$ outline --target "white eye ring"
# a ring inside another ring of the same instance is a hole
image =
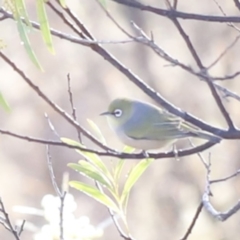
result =
[[[115,109],[113,113],[115,117],[119,118],[120,117],[122,116],[122,110],[120,109]]]

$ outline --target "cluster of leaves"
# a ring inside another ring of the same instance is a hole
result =
[[[69,163],[68,166],[82,175],[87,177],[91,179],[95,182],[95,186],[86,184],[86,183],[78,181],[70,181],[70,186],[77,189],[101,203],[119,215],[126,225],[126,218],[127,206],[130,193],[131,189],[139,178],[146,170],[154,160],[149,158],[139,161],[130,171],[127,175],[123,187],[120,186],[121,179],[121,175],[124,165],[126,161],[122,159],[117,160],[115,165],[112,164],[112,169],[108,169],[107,165],[103,161],[97,154],[76,150],[84,159],[80,159],[78,163]],[[102,135],[98,127],[92,121],[88,120],[88,121],[91,126],[97,133],[103,143],[105,144],[105,140]],[[73,146],[84,147],[81,143],[75,141],[67,138],[61,138],[62,141]],[[130,153],[134,151],[134,149],[129,147],[124,147],[124,152]]]
[[[32,23],[30,22],[28,14],[24,0],[6,0],[4,3],[4,7],[12,13],[16,22],[20,38],[25,49],[29,57],[34,64],[41,70],[43,70],[40,64],[32,47],[28,36],[29,32],[33,29],[32,27]],[[45,1],[43,0],[36,0],[36,4],[38,19],[42,37],[48,49],[51,53],[54,53],[53,43],[46,11],[45,5]],[[60,0],[63,7],[65,7],[65,3],[64,0]]]

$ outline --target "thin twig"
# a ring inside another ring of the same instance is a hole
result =
[[[181,239],[182,240],[187,240],[187,239],[192,232],[193,228],[194,227],[199,216],[201,212],[203,207],[203,203],[201,202],[198,207],[195,214],[189,227],[187,230],[187,231]]]
[[[240,173],[240,168],[239,170],[232,174],[226,177],[219,179],[217,179],[209,181],[210,184],[212,184],[226,181],[235,177],[239,175]]]
[[[50,119],[51,118],[49,118],[47,113],[44,114],[44,115],[47,120],[49,126],[51,130],[54,134],[55,135],[60,139],[60,136],[56,130]]]
[[[198,66],[200,70],[205,76],[206,83],[207,83],[214,98],[219,108],[229,127],[229,129],[235,129],[233,122],[223,104],[220,97],[217,92],[213,83],[212,79],[207,71],[207,70],[202,63],[202,62],[195,49],[189,37],[184,30],[179,22],[176,18],[171,18],[172,21],[178,30],[180,34],[184,40],[193,58]],[[172,10],[170,3],[168,5],[170,10]],[[165,0],[168,2],[169,2],[169,0]]]
[[[219,4],[217,0],[213,0],[218,7],[221,12],[224,16],[227,16],[220,4]],[[227,22],[227,24],[226,22],[227,26],[234,28],[236,31],[240,32],[240,29],[235,25],[231,22]]]
[[[77,121],[76,111],[76,107],[75,109],[73,101],[73,96],[71,88],[71,80],[69,72],[67,75],[68,90],[69,100],[71,106],[72,112],[72,116],[75,121]],[[78,137],[79,142],[82,144],[83,144],[81,136],[81,132],[79,131],[77,131]]]
[[[220,212],[216,210],[210,202],[209,196],[211,192],[210,189],[211,182],[210,179],[211,167],[210,162],[207,170],[206,183],[206,184],[204,193],[202,197],[202,202],[204,207],[212,216],[220,221],[224,221],[226,220],[240,210],[240,200],[232,207],[227,211],[223,212]]]
[[[235,4],[235,5],[238,9],[240,12],[240,4],[239,0],[233,0]]]
[[[60,190],[57,184],[55,176],[53,169],[49,146],[47,144],[46,149],[46,151],[48,167],[52,183],[53,186],[55,191],[58,196],[60,200],[59,217],[59,222],[60,236],[60,240],[64,240],[64,231],[63,224],[64,218],[63,214],[64,210],[64,203],[66,195],[66,193],[65,191],[63,192]]]
[[[23,231],[25,222],[25,220],[24,219],[21,225],[19,230],[17,230],[15,226],[14,228],[11,222],[8,214],[3,203],[2,198],[0,198],[0,212],[2,212],[3,216],[3,218],[1,218],[0,223],[1,224],[9,231],[11,232],[16,240],[20,240],[20,236]]]
[[[227,80],[231,80],[240,75],[240,71],[238,71],[232,74],[228,75],[227,75],[223,77],[213,77],[214,82],[216,80],[221,80],[222,81]]]
[[[12,67],[21,77],[31,88],[34,92],[38,94],[41,98],[42,99],[46,102],[57,112],[73,126],[79,131],[82,133],[93,142],[100,147],[105,150],[111,151],[112,150],[98,140],[89,132],[81,126],[80,126],[78,122],[76,121],[67,113],[56,104],[47,97],[40,89],[40,88],[31,81],[30,78],[27,77],[24,72],[17,67],[8,57],[1,52],[0,53],[0,57]]]
[[[222,58],[227,54],[227,51],[228,53],[230,49],[233,48],[240,38],[240,35],[238,35],[230,45],[226,47],[222,53],[207,67],[208,70],[217,64],[221,59]]]

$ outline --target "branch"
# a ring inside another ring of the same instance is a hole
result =
[[[191,233],[201,212],[203,207],[203,203],[201,202],[198,207],[195,214],[189,227],[187,230],[187,231],[183,237],[182,236],[181,240],[186,240]]]
[[[178,20],[175,18],[171,18],[172,21],[178,30],[180,34],[184,40],[191,54],[199,68],[201,72],[205,75],[205,79],[217,104],[230,129],[235,129],[235,127],[231,119],[222,102],[220,97],[217,92],[213,83],[212,79],[208,73],[207,69],[206,69],[202,63],[200,58],[197,53],[189,37],[185,32]],[[168,0],[165,0],[169,3],[168,5],[169,9],[173,10]]]
[[[75,109],[73,101],[73,96],[71,88],[71,81],[70,74],[68,74],[67,77],[68,86],[68,90],[69,100],[72,111],[72,116],[75,121],[77,121],[76,111],[76,107]],[[78,137],[78,139],[81,144],[83,143],[82,141],[81,132],[79,131],[77,131]]]
[[[64,240],[64,229],[63,224],[64,216],[63,218],[64,208],[64,203],[66,195],[66,191],[64,191],[62,192],[59,188],[56,182],[56,180],[53,169],[51,157],[49,148],[47,145],[47,156],[48,168],[50,175],[51,179],[54,189],[60,200],[59,217],[60,221],[59,219],[60,239],[60,240]]]
[[[235,4],[235,5],[238,9],[240,12],[240,4],[239,0],[233,0]]]
[[[144,159],[146,158],[146,154],[142,152],[138,153],[131,153],[119,152],[115,150],[107,151],[100,151],[82,147],[78,146],[75,146],[62,142],[55,141],[36,138],[21,135],[4,130],[0,129],[0,133],[6,135],[10,136],[27,141],[47,145],[59,146],[66,147],[72,149],[77,149],[81,151],[86,152],[94,153],[100,156],[105,156],[118,158],[127,159]],[[177,154],[178,156],[179,157],[188,156],[205,150],[215,145],[215,143],[209,142],[206,143],[201,145],[193,148],[178,150]],[[157,159],[168,158],[175,158],[176,156],[176,152],[174,151],[170,151],[172,152],[168,152],[162,153],[164,152],[156,153],[148,153],[148,157],[151,158]]]
[[[53,31],[52,34],[56,34],[56,36],[60,33],[59,37],[63,37],[63,38],[73,42],[81,44],[81,42],[85,42],[82,44],[89,47],[100,55],[111,64],[121,72],[133,82],[137,86],[144,92],[159,104],[165,108],[170,112],[180,117],[198,127],[201,129],[227,139],[240,139],[240,130],[236,129],[229,129],[228,131],[212,126],[205,122],[200,120],[192,115],[179,109],[163,98],[160,94],[156,92],[145,83],[137,76],[127,68],[121,63],[113,56],[99,45],[96,41],[89,42],[89,40],[82,39],[71,37],[69,40],[68,35],[61,34],[60,32]],[[75,17],[75,21],[80,22],[76,25],[80,26],[85,32],[89,32],[81,22],[80,20]],[[7,12],[0,8],[0,13],[8,14],[9,18],[13,18],[12,14]],[[69,14],[73,15],[69,8],[63,9]],[[39,28],[39,24],[33,22],[33,27]]]
[[[170,10],[167,10],[150,6],[151,5],[145,5],[135,0],[112,0],[113,2],[141,10],[149,12],[172,19],[178,18],[188,20],[194,20],[211,22],[226,23],[230,22],[239,23],[240,21],[240,17],[236,16],[227,17],[223,16],[202,15],[200,14],[189,13],[178,11],[173,10],[175,9]]]
[[[103,149],[111,151],[111,149],[106,146],[99,141],[87,131],[87,130],[80,126],[78,122],[73,119],[73,118],[57,105],[48,98],[40,89],[40,88],[31,81],[30,78],[27,77],[24,72],[17,67],[9,58],[0,51],[0,57],[12,67],[21,77],[32,89],[35,93],[36,93],[57,112],[64,118],[73,126],[84,135],[97,145]]]
[[[222,182],[226,181],[235,177],[239,175],[240,173],[240,168],[239,170],[232,174],[226,177],[219,179],[209,181],[210,184]]]
[[[10,220],[8,213],[7,213],[2,200],[0,197],[0,211],[3,215],[3,219],[1,216],[0,220],[0,224],[2,224],[5,228],[11,232],[16,240],[20,240],[20,236],[23,230],[25,222],[25,220],[24,219],[21,225],[19,230],[17,230],[15,226],[14,228]]]
[[[208,212],[214,217],[220,221],[224,221],[226,220],[240,210],[240,200],[232,207],[227,211],[223,212],[220,212],[216,210],[210,202],[209,197],[211,194],[210,188],[211,184],[210,178],[211,168],[210,169],[211,165],[210,162],[207,167],[207,173],[206,180],[206,184],[204,193],[202,197],[202,201],[203,205]],[[224,179],[229,179],[233,176],[228,176],[230,177],[228,177]],[[217,182],[216,180],[215,182]],[[214,181],[213,182],[214,184]]]

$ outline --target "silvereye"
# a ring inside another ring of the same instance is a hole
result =
[[[219,137],[203,131],[187,122],[181,118],[174,115],[160,108],[148,103],[137,100],[123,98],[119,98],[112,101],[108,107],[108,111],[101,114],[107,116],[108,122],[111,128],[117,135],[124,144],[139,149],[146,150],[163,148],[172,144],[182,138],[194,137],[204,139],[215,143],[220,142],[221,138]]]

